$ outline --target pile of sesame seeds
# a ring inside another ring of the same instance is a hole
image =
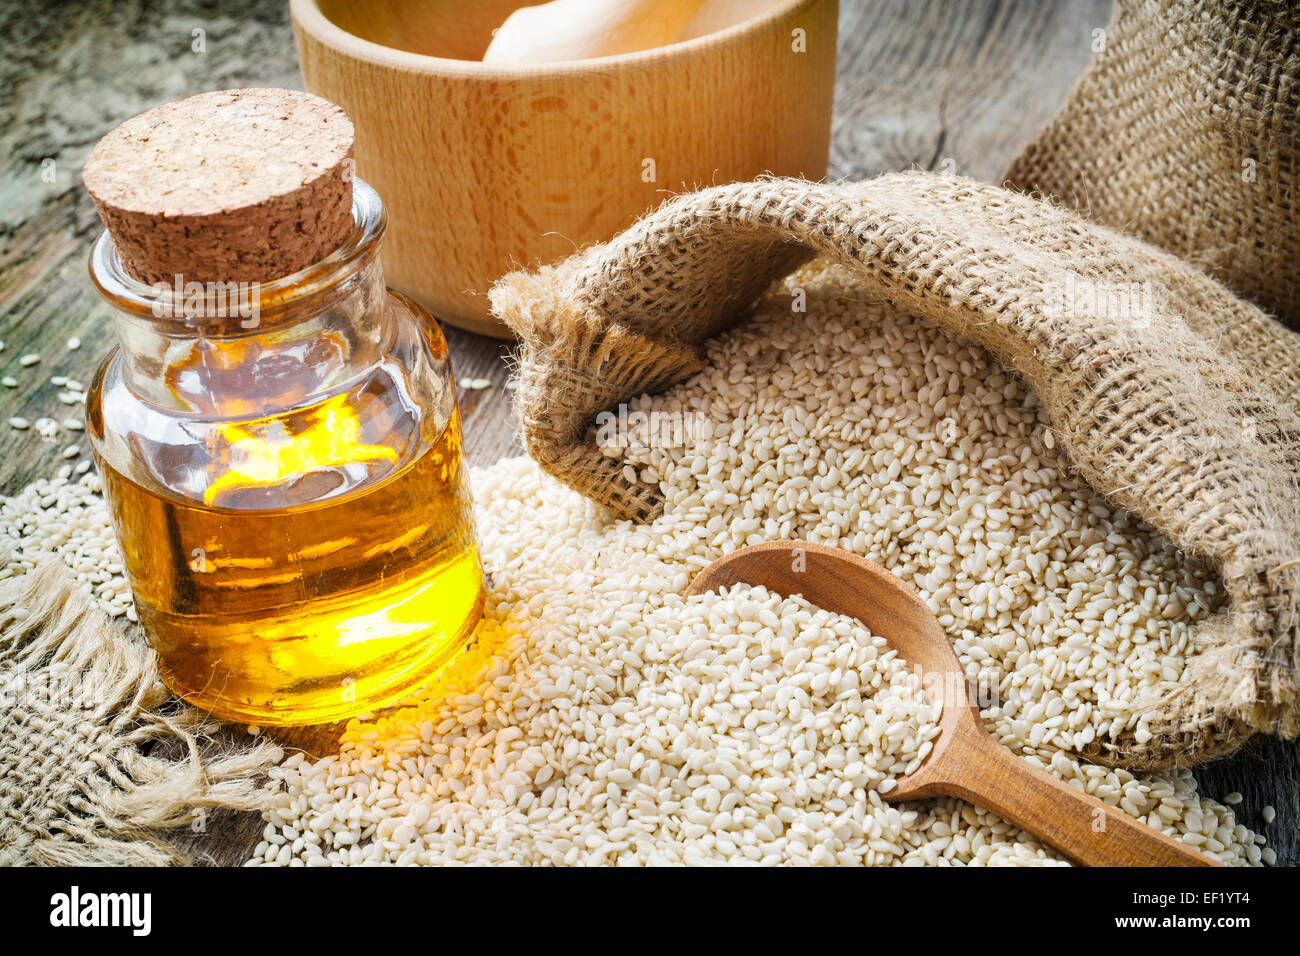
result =
[[[492,579],[490,604],[475,646],[437,688],[405,708],[349,723],[336,754],[312,761],[295,755],[274,776],[277,800],[251,864],[315,865],[381,863],[1052,863],[1060,856],[989,813],[951,798],[890,806],[880,798],[926,741],[932,716],[862,659],[834,657],[877,645],[851,621],[815,618],[811,608],[762,594],[679,597],[693,575],[723,553],[766,539],[798,538],[846,548],[883,564],[912,585],[940,617],[969,676],[994,694],[981,716],[995,736],[1024,759],[1227,863],[1270,863],[1274,853],[1223,804],[1199,795],[1190,772],[1134,774],[1086,763],[1071,752],[1123,729],[1142,735],[1158,691],[1184,673],[1193,627],[1224,600],[1212,576],[1135,518],[1091,492],[1056,451],[1034,397],[981,352],[881,303],[864,302],[850,278],[832,267],[812,266],[766,300],[750,324],[710,345],[711,366],[681,387],[634,403],[645,429],[609,452],[665,491],[665,515],[646,526],[616,522],[521,459],[473,473],[482,548]],[[818,649],[775,674],[770,634]],[[905,727],[865,739],[853,708],[889,713]],[[676,444],[653,426],[655,413],[707,420]],[[794,286],[807,294],[807,313],[791,313]]]
[[[91,456],[84,454],[81,439],[84,428],[82,413],[88,389],[80,380],[62,374],[50,376],[49,382],[57,388],[56,398],[63,411],[32,419],[19,416],[8,417],[7,424],[13,430],[28,433],[50,449],[50,456],[58,463],[52,477],[39,479],[12,497],[0,497],[0,551],[5,557],[0,569],[0,580],[27,572],[44,558],[60,558],[109,616],[137,620],[128,585],[123,576],[123,565]],[[18,358],[19,369],[36,369],[44,359],[39,353],[27,353]],[[0,381],[9,390],[35,384],[21,382],[11,374]],[[83,343],[75,335],[65,342],[67,352],[77,352]]]
[[[937,714],[876,635],[802,602],[744,589],[687,600],[679,597],[694,573],[736,546],[774,538],[800,538],[847,548],[881,563],[909,582],[938,614],[970,676],[994,693],[982,716],[995,736],[1025,759],[1228,863],[1272,863],[1263,838],[1235,821],[1232,793],[1222,803],[1200,796],[1190,772],[1133,775],[1084,763],[1071,750],[1124,728],[1141,734],[1151,693],[1183,673],[1193,627],[1224,600],[1211,574],[1188,562],[1152,530],[1101,499],[1068,471],[1031,396],[979,351],[881,303],[866,303],[837,270],[811,267],[792,282],[806,291],[808,312],[791,315],[788,289],[767,298],[753,323],[710,346],[711,367],[671,393],[634,402],[633,410],[702,417],[709,424],[675,444],[651,427],[612,454],[665,491],[665,515],[646,527],[616,522],[521,458],[473,471],[481,546],[492,580],[490,603],[474,644],[433,689],[401,708],[350,722],[335,754],[313,761],[294,754],[272,776],[275,803],[250,864],[478,863],[687,863],[1050,864],[1060,856],[990,813],[950,798],[890,806],[881,798],[929,750]],[[0,538],[12,552],[0,575],[19,573],[47,555],[62,559],[110,614],[133,615],[97,478],[63,463],[55,475],[0,503]]]
[[[122,561],[96,471],[74,476],[70,465],[63,464],[54,478],[36,480],[14,497],[0,498],[0,552],[6,557],[0,569],[0,580],[27,572],[43,560],[54,558],[62,561],[105,613],[114,618],[137,619]]]

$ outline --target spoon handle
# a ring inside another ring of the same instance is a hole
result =
[[[1124,812],[1101,802],[1026,762],[981,730],[960,733],[945,756],[945,775],[930,789],[962,798],[987,809],[1052,846],[1074,862],[1089,866],[1219,866],[1218,862],[1199,851],[1156,830]]]

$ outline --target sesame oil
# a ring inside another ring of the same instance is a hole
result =
[[[242,451],[242,462],[210,480],[199,503],[143,487],[100,460],[100,469],[141,621],[158,653],[163,679],[177,695],[222,717],[268,724],[322,722],[391,702],[435,671],[461,648],[483,605],[482,574],[465,483],[458,415],[453,415],[440,435],[416,459],[363,490],[300,506],[256,507],[285,474],[315,473],[369,457],[387,461],[395,451],[350,437],[336,401],[298,415],[296,427],[266,420],[223,424]]]

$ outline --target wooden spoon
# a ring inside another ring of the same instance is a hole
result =
[[[689,597],[740,583],[762,586],[781,596],[801,595],[812,604],[859,620],[889,643],[921,677],[928,697],[943,703],[939,734],[928,757],[916,772],[899,779],[884,800],[899,801],[942,795],[955,796],[983,807],[1046,842],[1077,863],[1094,866],[1221,866],[1209,857],[1041,771],[996,742],[984,728],[967,681],[949,641],[934,615],[906,584],[873,562],[838,549],[804,542],[782,541],[749,546],[726,556],[704,569],[685,592]]]

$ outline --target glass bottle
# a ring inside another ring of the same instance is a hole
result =
[[[246,289],[148,285],[125,271],[110,233],[100,235],[89,259],[92,281],[113,309],[119,346],[101,365],[87,398],[88,429],[141,623],[158,656],[163,679],[178,696],[221,717],[259,724],[303,724],[339,719],[391,703],[430,678],[468,641],[485,599],[447,345],[432,318],[414,302],[385,288],[379,256],[386,216],[376,192],[354,179],[352,233],[334,253],[296,273]]]

